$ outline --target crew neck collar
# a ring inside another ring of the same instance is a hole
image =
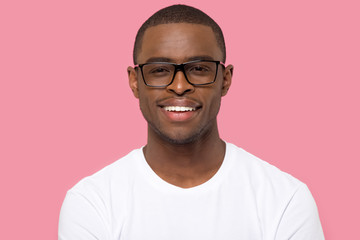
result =
[[[216,185],[220,184],[223,178],[229,167],[229,164],[231,152],[231,144],[225,142],[226,146],[224,159],[219,169],[210,179],[203,183],[199,185],[193,187],[187,188],[183,188],[172,184],[164,180],[156,174],[147,162],[144,155],[143,150],[144,147],[138,149],[139,159],[140,159],[139,163],[142,174],[146,181],[154,187],[160,190],[163,190],[169,192],[188,193],[192,193],[201,191],[205,191],[212,188]]]

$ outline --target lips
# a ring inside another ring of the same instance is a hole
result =
[[[201,104],[193,100],[185,98],[168,98],[170,99],[165,99],[158,102],[158,106],[162,109],[161,110],[168,119],[168,120],[178,122],[190,120],[192,118],[197,114],[199,109],[201,109]]]
[[[191,108],[192,109],[196,109],[194,110],[201,108],[201,104],[194,100],[186,98],[166,98],[168,99],[164,99],[157,102],[157,105],[162,108],[165,108],[172,109],[172,111],[179,111],[182,109],[177,107],[184,107],[187,109]]]

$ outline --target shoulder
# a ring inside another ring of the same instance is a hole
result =
[[[132,151],[125,156],[121,158],[109,165],[100,170],[92,175],[86,177],[81,180],[68,191],[68,193],[84,195],[91,196],[92,193],[101,193],[105,195],[112,189],[110,189],[116,182],[116,186],[120,184],[125,186],[136,174],[138,164],[141,159],[142,155],[142,149],[140,148]]]
[[[125,215],[123,209],[127,209],[128,200],[127,195],[137,173],[137,167],[142,158],[142,150],[137,148],[124,157],[109,165],[92,175],[84,178],[71,188],[67,193],[60,211],[59,226],[59,239],[72,239],[73,236],[84,236],[80,239],[109,239],[113,231],[120,231],[117,226],[121,226]]]
[[[281,196],[289,198],[300,188],[305,185],[296,178],[263,160],[249,153],[243,149],[227,142],[227,151],[230,164],[232,165],[230,174],[240,182],[251,187],[256,195],[263,197],[265,197],[264,194],[273,195],[280,198]]]
[[[316,204],[307,186],[299,180],[287,173],[232,144],[227,144],[230,159],[231,169],[230,174],[231,184],[239,189],[243,197],[250,199],[249,204],[255,203],[258,217],[263,227],[264,233],[277,239],[313,239],[323,239],[322,230],[317,210]]]

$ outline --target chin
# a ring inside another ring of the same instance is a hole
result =
[[[185,133],[184,131],[182,132],[173,132],[169,134],[162,132],[159,131],[157,132],[162,139],[167,142],[176,145],[185,145],[195,143],[199,141],[203,140],[207,138],[211,135],[211,129],[205,128],[198,128],[194,131]]]
[[[193,131],[187,134],[183,131],[176,131],[169,133],[162,131],[159,129],[153,127],[153,129],[158,136],[166,142],[176,145],[185,145],[193,143],[200,139],[202,135],[203,131],[199,130],[197,131]]]
[[[196,142],[199,138],[199,136],[193,135],[194,136],[184,137],[172,137],[164,135],[161,135],[162,138],[166,141],[172,144],[177,145],[185,145],[190,144]]]
[[[151,123],[153,122],[148,121],[148,127],[160,138],[165,142],[175,145],[184,145],[191,144],[204,139],[208,138],[211,134],[212,130],[216,124],[216,120],[214,125],[210,124],[214,122],[211,122],[203,126],[199,126],[194,129],[190,130],[191,129],[178,128],[166,129],[159,127],[159,128],[155,125]]]

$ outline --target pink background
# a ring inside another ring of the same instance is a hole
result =
[[[155,11],[178,1],[60,1],[0,1],[0,81],[0,148],[1,170],[0,239],[56,239],[59,211],[66,191],[82,178],[93,173],[146,142],[146,125],[127,83],[126,67],[132,64],[132,48],[135,35],[142,22]],[[203,10],[215,19],[224,31],[228,52],[227,62],[235,66],[233,85],[223,102],[219,118],[220,131],[223,138],[243,148],[307,183],[317,202],[326,239],[355,239],[358,234],[359,222],[360,116],[359,112],[360,68],[360,18],[358,1],[285,1],[246,1],[224,0],[215,2],[195,0],[185,2]]]

